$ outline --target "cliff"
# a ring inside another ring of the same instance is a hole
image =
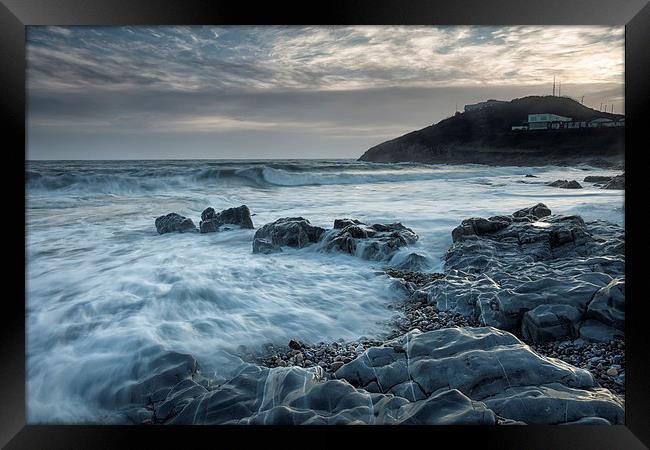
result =
[[[459,113],[438,123],[385,142],[371,148],[360,157],[360,161],[383,162],[461,163],[495,164],[504,165],[525,165],[588,163],[600,165],[622,165],[624,153],[624,127],[522,131],[512,131],[510,127],[527,122],[528,114],[549,113],[569,117],[581,121],[588,121],[600,117],[618,119],[623,115],[606,113],[589,108],[569,98],[548,96],[529,96],[504,103],[500,103],[484,109]]]

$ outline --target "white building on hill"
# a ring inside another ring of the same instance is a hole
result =
[[[539,114],[528,114],[528,129],[532,130],[539,129],[560,128],[564,128],[564,122],[571,122],[574,120],[571,118],[562,116],[548,113],[543,113]]]

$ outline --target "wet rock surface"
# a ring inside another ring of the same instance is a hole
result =
[[[583,417],[600,417],[612,423],[622,423],[624,417],[622,401],[605,389],[600,389],[589,371],[574,367],[559,360],[546,358],[536,353],[513,335],[490,327],[476,328],[451,328],[423,333],[416,330],[378,347],[371,348],[353,361],[337,369],[334,375],[337,379],[345,379],[353,385],[371,392],[388,393],[399,391],[412,401],[451,389],[456,389],[475,401],[483,401],[501,417],[528,423],[557,423],[577,420]],[[565,416],[558,413],[549,415],[540,414],[541,409],[564,411],[567,401],[575,402],[573,416]]]
[[[570,180],[572,181],[564,180],[557,180],[548,184],[549,186],[567,189],[580,189],[583,187],[575,180]]]
[[[445,255],[444,273],[421,272],[426,263],[416,256],[404,265],[384,269],[397,288],[396,301],[386,306],[396,312],[384,336],[350,341],[307,343],[294,339],[280,346],[270,344],[255,352],[241,352],[247,363],[239,375],[218,384],[202,380],[199,369],[183,359],[171,372],[160,371],[129,394],[131,400],[149,398],[148,406],[131,408],[126,414],[135,423],[204,424],[621,424],[624,418],[625,370],[625,345],[623,339],[625,292],[624,229],[603,221],[586,222],[578,216],[555,215],[541,202],[508,215],[466,219],[452,231],[453,244]],[[300,248],[319,241],[325,250],[341,251],[388,264],[398,249],[417,241],[417,234],[400,224],[368,226],[354,219],[337,219],[331,231],[312,226],[305,218],[284,218],[258,229],[253,244],[254,252],[280,251],[283,245]]]
[[[155,225],[158,233],[163,234],[173,232],[187,232],[196,231],[196,227],[192,220],[176,213],[170,213],[155,219]]]
[[[201,215],[201,220],[199,224],[201,233],[216,232],[225,229],[224,225],[235,225],[247,229],[252,229],[254,228],[249,208],[245,205],[234,208],[230,208],[219,212],[217,212],[211,207],[205,209]]]
[[[603,189],[609,189],[624,190],[625,188],[625,176],[623,173],[622,175],[616,176],[614,177],[606,183],[603,187]]]
[[[266,224],[256,231],[253,240],[253,253],[270,253],[278,251],[284,246],[298,248],[302,248],[318,241],[325,231],[322,227],[313,226],[307,219],[300,217],[293,217],[289,218],[282,218],[270,223]]]
[[[588,176],[583,179],[584,182],[597,183],[605,183],[610,181],[613,177],[614,176]]]
[[[624,295],[618,294],[624,275],[624,235],[621,227],[601,221],[585,222],[579,216],[545,215],[540,218],[523,210],[509,216],[500,216],[486,221],[505,225],[477,228],[476,223],[485,223],[477,218],[466,220],[452,232],[454,242],[445,256],[445,277],[420,288],[413,294],[442,310],[451,310],[473,318],[483,324],[518,333],[524,326],[526,337],[540,340],[581,335],[586,339],[601,340],[607,338],[597,336],[599,331],[605,336],[611,335],[611,328],[615,323],[622,330],[621,322],[613,319],[624,315]],[[596,293],[613,282],[612,289],[600,293],[591,313],[586,314]],[[589,333],[578,332],[585,325],[589,327]],[[538,205],[538,209],[551,213]]]
[[[357,220],[349,219],[337,219],[334,223],[334,228],[323,236],[323,248],[330,251],[338,251],[358,256],[365,259],[379,261],[389,261],[400,248],[413,244],[417,241],[418,237],[412,230],[399,223],[367,225]],[[413,267],[423,262],[416,257],[412,257],[412,261],[406,262],[405,267]]]

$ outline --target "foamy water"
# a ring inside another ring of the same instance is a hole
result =
[[[154,218],[174,211],[198,222],[202,210],[211,205],[217,210],[245,204],[250,208],[256,228],[281,217],[304,216],[314,224],[330,229],[335,218],[350,217],[370,223],[400,221],[421,236],[419,242],[404,253],[416,251],[428,257],[431,271],[441,271],[441,258],[451,242],[451,229],[467,217],[506,214],[542,201],[555,213],[578,214],[587,220],[599,218],[623,225],[623,191],[602,190],[581,181],[586,175],[613,175],[617,172],[591,168],[454,166],[390,165],[343,161],[142,161],[78,162],[31,162],[27,164],[27,390],[28,422],[103,422],[114,409],[112,394],[133,380],[133,369],[140,355],[176,351],[193,354],[205,373],[226,377],[239,368],[238,347],[256,348],[266,343],[285,344],[290,338],[313,342],[378,335],[387,331],[392,312],[385,306],[402,294],[391,289],[391,280],[380,272],[384,264],[365,261],[350,255],[324,253],[317,245],[270,255],[251,254],[254,230],[157,235]],[[585,189],[567,190],[544,186],[555,179],[577,179]]]

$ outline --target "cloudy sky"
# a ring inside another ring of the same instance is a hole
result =
[[[469,27],[358,26],[352,27],[29,27],[27,34],[28,84],[28,159],[277,158],[356,158],[373,145],[442,120],[467,104],[494,98],[508,100],[522,96],[551,94],[553,76],[562,83],[562,94],[584,101],[585,105],[599,109],[601,104],[614,105],[615,113],[624,113],[624,27],[563,26]]]

